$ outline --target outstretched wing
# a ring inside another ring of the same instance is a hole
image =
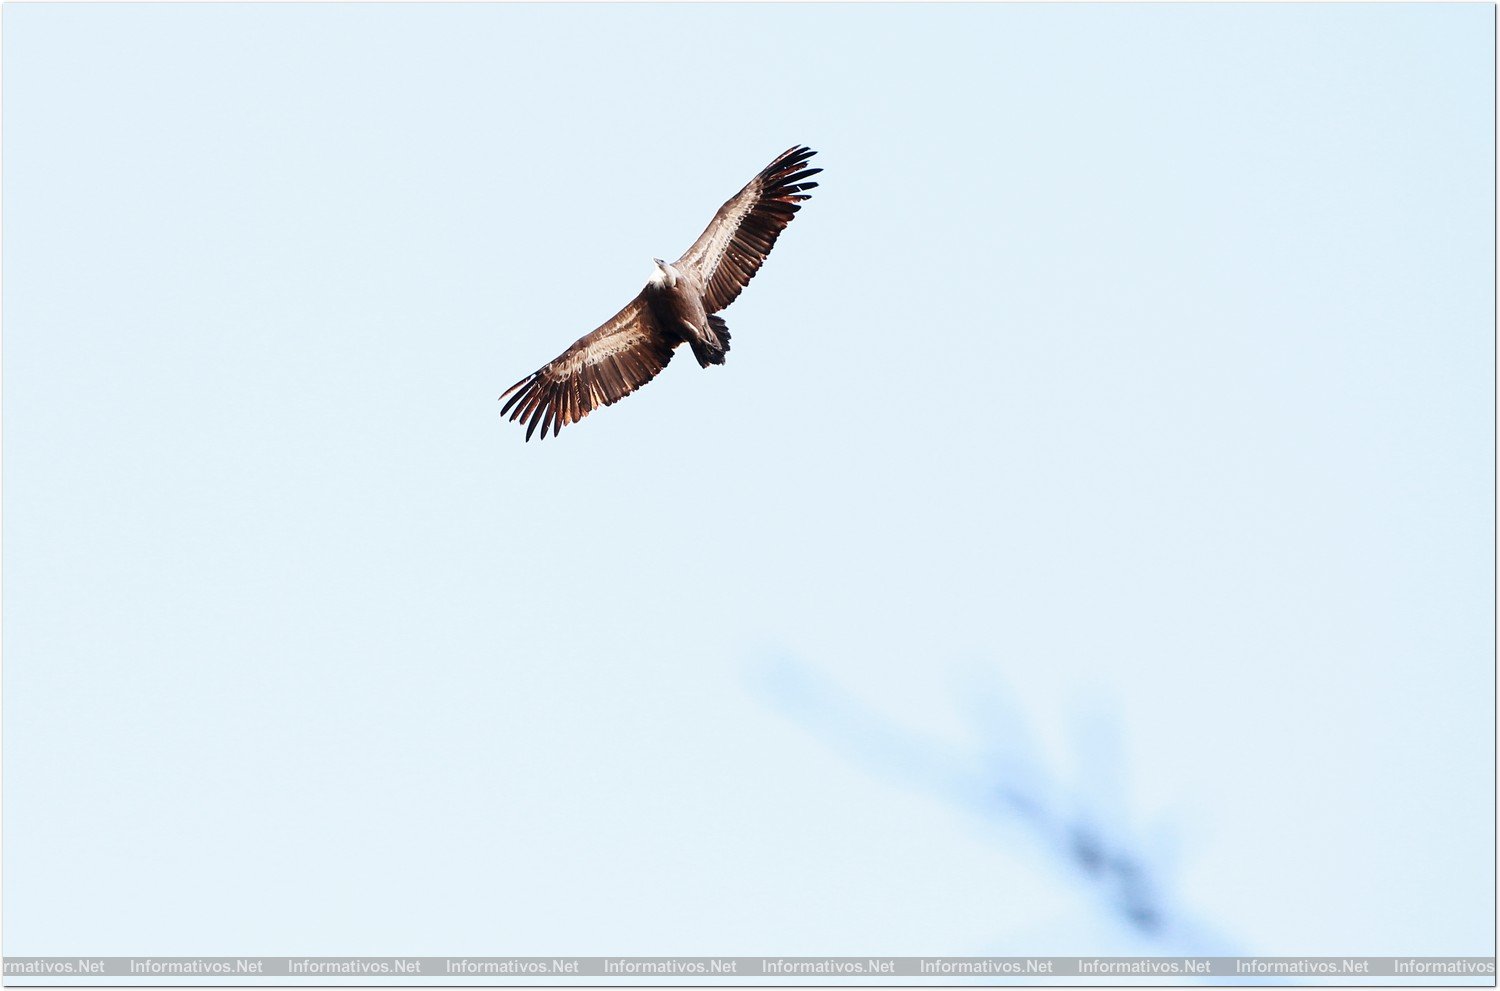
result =
[[[800,145],[783,153],[722,207],[699,238],[675,264],[678,269],[691,273],[705,289],[705,308],[711,313],[724,309],[737,297],[763,264],[781,231],[787,226],[817,183],[803,181],[823,170],[803,168],[815,152]]]
[[[543,439],[550,426],[554,437],[564,425],[580,420],[598,406],[609,405],[630,394],[656,376],[670,362],[674,346],[657,327],[642,297],[638,295],[629,305],[597,329],[578,340],[559,357],[506,390],[500,398],[510,397],[500,413],[527,423],[527,441],[540,424]]]

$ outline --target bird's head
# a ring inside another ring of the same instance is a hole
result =
[[[652,277],[651,281],[655,284],[673,287],[677,286],[678,273],[672,265],[658,258],[652,258],[657,270]]]

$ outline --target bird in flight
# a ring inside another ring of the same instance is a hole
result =
[[[599,406],[611,405],[646,384],[665,368],[679,344],[687,343],[701,367],[724,364],[731,338],[724,320],[715,314],[729,306],[757,273],[778,238],[817,184],[807,180],[823,170],[805,167],[815,151],[798,145],[780,155],[719,209],[708,226],[683,256],[670,264],[654,258],[656,270],[642,291],[616,315],[577,341],[555,359],[506,390],[501,415],[526,424],[527,441],[540,426],[541,438],[581,419]]]

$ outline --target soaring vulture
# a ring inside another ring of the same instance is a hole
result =
[[[501,415],[526,424],[526,440],[541,426],[541,438],[581,419],[597,407],[610,405],[649,382],[667,365],[679,344],[687,343],[701,367],[724,363],[731,337],[723,319],[714,315],[729,306],[757,273],[781,233],[818,183],[807,181],[822,169],[804,167],[815,152],[799,145],[781,154],[721,207],[695,243],[673,264],[655,258],[656,271],[641,292],[616,315],[576,342],[554,360],[506,390]]]

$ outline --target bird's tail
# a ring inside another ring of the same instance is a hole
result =
[[[708,315],[708,323],[715,340],[709,341],[701,340],[695,335],[689,336],[689,343],[700,366],[706,367],[712,364],[719,365],[725,363],[725,357],[730,348],[730,333],[724,320],[716,315]]]

